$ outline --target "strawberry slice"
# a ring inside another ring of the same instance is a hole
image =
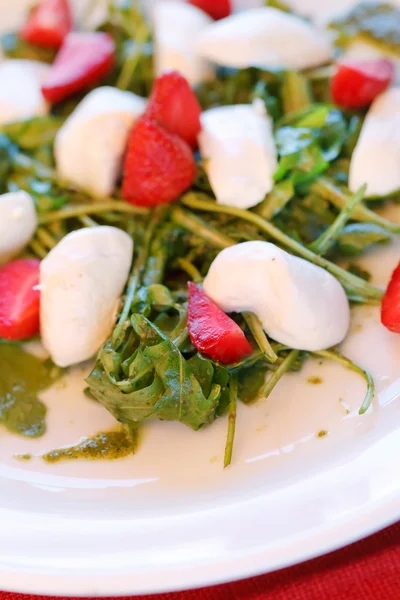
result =
[[[12,262],[0,269],[0,337],[9,340],[27,339],[39,333],[40,292],[33,288],[39,284],[39,275],[40,261],[36,259],[20,259]]]
[[[228,17],[231,13],[231,0],[189,0],[189,3],[199,8],[208,14],[214,19],[217,20],[222,19]]]
[[[99,32],[91,33],[70,33],[66,38],[50,70],[47,78],[42,88],[43,95],[48,102],[59,102],[76,93],[89,87],[93,86],[103,79],[112,69],[115,61],[115,43],[109,34]]]
[[[171,202],[177,199],[179,195],[191,186],[196,174],[196,166],[192,152],[187,143],[176,135],[172,134],[144,115],[137,121],[132,130],[128,144],[128,149],[125,161],[122,194],[123,198],[133,204],[144,206],[154,206]]]
[[[42,0],[39,4],[32,9],[25,25],[20,32],[20,37],[28,42],[39,46],[58,49],[62,44],[65,38],[72,28],[73,20],[68,0]]]
[[[206,295],[202,289],[193,282],[189,282],[188,329],[190,338],[196,349],[214,360],[224,364],[232,364],[237,362],[254,351],[239,326],[214,303]]]
[[[161,125],[168,131],[177,135],[183,139],[194,149],[197,147],[197,137],[201,129],[200,119],[201,111],[200,105],[194,93],[190,87],[187,81],[182,75],[175,71],[171,71],[160,76],[155,81],[147,109],[147,115]]]
[[[374,99],[388,88],[395,74],[395,69],[393,63],[385,59],[372,60],[366,61],[349,60],[339,61],[337,70],[332,80],[331,87],[331,92],[334,103],[343,108],[359,108],[367,106],[372,103]]]
[[[395,333],[400,333],[400,261],[393,273],[385,294],[382,302],[381,315],[381,322],[386,328]]]

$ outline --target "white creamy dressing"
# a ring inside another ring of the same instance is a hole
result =
[[[49,70],[49,65],[37,61],[17,59],[7,59],[0,64],[0,125],[14,121],[25,120],[33,117],[46,115],[49,111],[49,106],[42,95],[41,86]]]
[[[245,209],[255,206],[263,200],[265,196],[273,187],[273,175],[277,166],[277,154],[274,141],[272,123],[266,112],[264,104],[262,100],[249,105],[239,105],[216,107],[203,112],[201,119],[202,131],[199,136],[199,146],[211,186],[216,196],[218,203]]]
[[[156,76],[168,70],[178,70],[187,80],[193,86],[213,77],[215,72],[210,63],[198,54],[195,48],[196,41],[203,30],[212,23],[212,19],[203,11],[194,6],[173,0],[165,0],[154,7],[152,18],[154,41],[155,41],[154,54]]]
[[[243,243],[224,249],[213,262],[204,283],[204,291],[225,313],[249,311],[257,315],[266,333],[275,340],[292,348],[313,351],[329,348],[341,342],[347,334],[350,321],[349,303],[344,290],[339,282],[325,270],[307,261],[289,254],[271,243],[260,241],[252,241]]]
[[[107,339],[114,325],[121,296],[128,278],[133,254],[133,241],[128,234],[115,227],[102,226],[73,231],[63,238],[41,263],[40,274],[41,304],[41,335],[43,345],[57,366],[65,367],[82,362],[92,357]]]
[[[0,195],[0,266],[8,262],[14,257],[19,255],[34,235],[37,225],[37,216],[35,206],[32,197],[27,193],[23,191],[19,191]]]
[[[311,24],[298,17],[270,7],[264,7],[257,9],[241,12],[211,24],[199,35],[196,47],[201,56],[223,66],[237,68],[257,67],[291,69],[301,69],[313,67],[323,64],[332,59],[333,51],[328,35]]]
[[[146,100],[130,92],[122,91],[112,87],[101,87],[89,93],[70,116],[57,134],[55,145],[55,155],[58,174],[62,177],[95,196],[108,196],[113,193],[118,179],[121,173],[122,165],[130,130],[134,122],[145,110]]]
[[[351,158],[349,178],[349,188],[354,192],[366,183],[367,187],[367,196],[385,196],[400,189],[400,87],[394,87],[388,89],[375,100],[368,112],[358,142]]]

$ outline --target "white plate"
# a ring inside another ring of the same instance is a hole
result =
[[[42,396],[48,407],[48,434],[39,440],[27,440],[0,432],[0,589],[33,593],[68,595],[111,595],[156,592],[201,586],[249,576],[287,566],[347,544],[393,522],[400,517],[398,458],[400,447],[400,337],[389,333],[379,323],[378,310],[371,307],[355,309],[351,334],[342,351],[372,371],[377,384],[377,397],[370,412],[362,418],[357,412],[365,390],[363,379],[333,364],[310,361],[300,374],[286,376],[268,400],[239,410],[233,466],[225,471],[221,468],[226,429],[225,418],[197,434],[177,424],[157,423],[148,426],[138,455],[118,462],[77,462],[49,465],[38,457],[25,464],[12,457],[18,453],[38,453],[77,442],[80,437],[107,428],[115,422],[105,410],[83,397],[83,377],[90,367],[81,368]],[[384,286],[400,255],[400,244],[378,251],[361,262],[373,271],[376,283]],[[0,21],[10,14],[9,1],[0,0]],[[314,374],[324,379],[322,385],[311,385],[306,379]],[[400,206],[391,213],[400,223]],[[321,439],[315,434],[324,429],[330,433]]]

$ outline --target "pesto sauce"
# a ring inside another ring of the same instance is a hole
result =
[[[45,421],[46,407],[38,398],[38,393],[51,385],[54,380],[53,367],[37,358],[25,352],[20,346],[6,343],[0,343],[0,421],[9,431],[28,437],[38,437],[44,434],[46,427]]]
[[[132,429],[129,431],[124,429],[106,432],[100,432],[92,437],[86,438],[75,446],[67,447],[53,450],[41,457],[48,463],[55,463],[64,460],[74,460],[78,459],[95,460],[113,460],[123,458],[135,454],[138,444],[138,429]]]
[[[321,377],[317,376],[310,376],[307,380],[307,382],[314,385],[318,385],[323,383],[323,379]]]

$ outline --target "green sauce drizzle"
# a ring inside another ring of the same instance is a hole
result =
[[[135,454],[138,444],[138,430],[133,428],[129,431],[124,429],[106,432],[101,432],[90,438],[86,438],[75,446],[67,447],[53,450],[41,457],[48,463],[55,463],[64,460],[86,459],[87,460],[113,460],[123,458]]]
[[[38,393],[47,388],[54,382],[54,367],[23,351],[19,346],[0,342],[0,422],[10,431],[28,437],[38,437],[44,434],[46,427],[45,421],[46,407],[38,398]]]

